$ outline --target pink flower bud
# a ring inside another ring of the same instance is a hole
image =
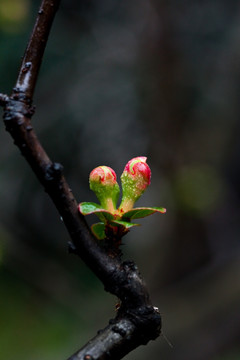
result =
[[[120,189],[119,191],[119,186],[116,180],[116,174],[112,168],[105,166],[99,166],[91,171],[89,179],[90,185],[90,190],[94,191],[101,204],[103,208],[112,212],[116,211],[116,205],[119,195]]]
[[[99,166],[91,171],[90,176],[90,182],[94,182],[101,183],[107,185],[107,184],[110,185],[116,184],[116,174],[112,168],[105,166]]]
[[[136,186],[140,189],[141,189],[145,190],[148,185],[150,184],[151,176],[151,171],[149,167],[146,162],[147,158],[147,157],[140,156],[132,159],[126,164],[124,171],[136,181]]]
[[[128,163],[127,163],[121,176],[123,194],[123,198],[120,207],[121,211],[128,211],[132,208],[134,204],[144,192],[150,183],[151,175],[151,171],[149,167],[146,162],[147,158],[142,156],[131,159]]]

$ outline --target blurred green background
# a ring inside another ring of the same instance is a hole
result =
[[[37,109],[33,124],[50,157],[64,166],[66,176],[78,201],[95,201],[94,195],[88,188],[88,174],[96,165],[109,165],[120,175],[126,162],[134,156],[146,155],[152,171],[152,184],[138,204],[167,207],[167,214],[142,219],[143,226],[133,230],[124,240],[124,258],[135,259],[147,283],[154,305],[159,307],[163,320],[163,333],[173,345],[172,349],[163,337],[125,356],[129,360],[161,359],[176,360],[240,360],[240,186],[239,138],[240,126],[240,6],[237,0],[178,1],[144,0],[123,1],[117,0],[63,0],[51,33],[34,98]],[[105,292],[101,284],[78,258],[67,253],[68,235],[55,209],[2,126],[0,132],[0,358],[24,360],[64,360],[79,348],[113,317],[116,299]],[[0,0],[0,92],[9,94],[15,82],[19,66],[40,2],[35,0]],[[96,219],[89,217],[89,224]]]

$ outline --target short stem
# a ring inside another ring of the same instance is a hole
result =
[[[119,207],[120,212],[125,212],[129,211],[133,208],[135,201],[131,199],[127,198],[123,199]]]
[[[112,213],[114,213],[116,209],[113,203],[113,202],[112,198],[108,198],[103,201],[105,202],[102,202],[102,205],[104,208],[105,209]]]

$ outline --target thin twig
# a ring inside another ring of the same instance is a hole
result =
[[[98,360],[109,359],[116,360],[121,358],[136,347],[149,341],[159,336],[161,327],[161,318],[157,309],[152,306],[147,290],[135,264],[129,261],[121,263],[119,259],[110,257],[103,249],[98,246],[89,229],[84,218],[78,211],[78,205],[67,182],[63,175],[63,167],[58,163],[52,162],[43,148],[34,131],[30,120],[35,110],[31,105],[32,99],[41,62],[51,25],[59,4],[60,0],[43,0],[33,31],[22,62],[17,82],[10,97],[0,94],[0,104],[4,109],[4,122],[7,130],[11,135],[22,154],[28,162],[46,191],[52,199],[66,226],[71,238],[68,250],[78,255],[103,283],[105,290],[117,296],[121,301],[121,305],[114,320],[92,340],[68,360]]]
[[[42,60],[43,55],[48,39],[49,34],[55,15],[60,3],[60,0],[46,0],[42,2],[37,17],[34,28],[27,47],[21,64],[19,74],[14,88],[14,92],[23,93],[27,99],[32,99],[38,75]]]

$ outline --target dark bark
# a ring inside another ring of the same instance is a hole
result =
[[[147,290],[135,264],[129,261],[121,263],[120,259],[111,257],[97,244],[88,227],[83,216],[78,212],[78,205],[67,182],[63,175],[63,168],[61,164],[52,162],[41,145],[32,127],[31,120],[34,110],[31,104],[42,58],[51,26],[59,4],[60,0],[43,0],[34,28],[21,65],[19,75],[11,96],[0,94],[0,103],[4,109],[4,122],[7,130],[10,134],[46,191],[52,199],[66,226],[71,238],[69,245],[69,250],[79,256],[103,283],[105,290],[117,296],[121,301],[121,305],[114,320],[93,339],[68,360],[83,359],[87,360],[100,359],[119,359],[138,346],[154,339],[159,336],[161,327],[161,318],[157,309],[152,306]]]
[[[22,93],[25,99],[31,100],[33,96],[34,91],[45,48],[47,43],[48,37],[55,15],[60,3],[60,0],[44,0],[39,9],[37,18],[29,41],[21,64],[19,73],[14,90],[16,94]]]
[[[141,331],[136,330],[136,324],[131,320],[126,317],[125,318],[117,320],[110,321],[110,324],[104,329],[99,331],[97,336],[85,345],[82,349],[71,356],[68,360],[90,360],[99,359],[97,360],[112,359],[117,360],[122,359],[125,355],[138,346],[144,344],[145,341],[147,341],[144,335],[146,328]]]

